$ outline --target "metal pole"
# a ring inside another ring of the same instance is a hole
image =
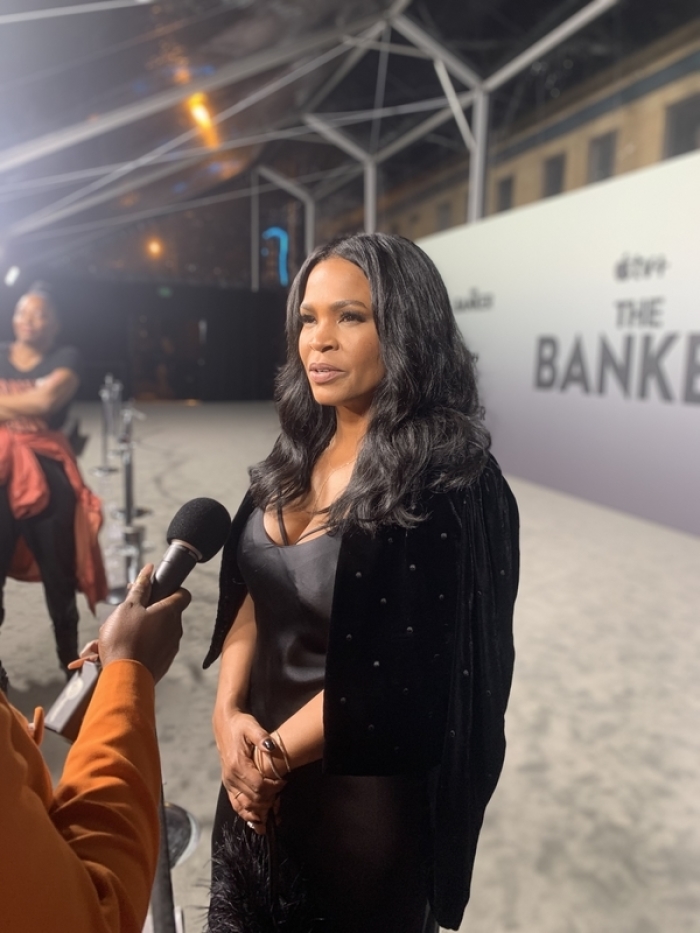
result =
[[[121,428],[118,438],[119,448],[124,469],[124,507],[116,513],[122,517],[127,528],[133,525],[133,520],[150,514],[151,509],[138,507],[134,504],[133,439],[133,422],[135,418],[144,418],[143,414],[135,409],[131,401],[122,411],[121,404],[121,383],[115,383],[117,395],[115,399],[115,404],[119,403],[114,418],[114,424],[121,423]]]
[[[151,907],[154,933],[177,933],[171,874],[170,868],[164,799],[162,789],[159,808],[160,837],[158,859],[155,878],[151,896]]]
[[[375,158],[379,164],[428,134],[454,116],[451,108],[447,107],[438,111],[417,126],[386,146],[376,154]],[[457,99],[461,107],[467,107],[473,100],[473,91],[458,94]]]
[[[133,480],[133,450],[130,442],[125,445],[122,456],[124,471],[124,519],[125,525],[129,526],[133,525],[134,513]]]
[[[133,462],[133,450],[132,431],[134,410],[130,405],[123,410],[121,445],[122,459],[124,475],[124,517],[125,575],[127,585],[135,581],[141,562],[141,529],[137,529],[134,525]]]
[[[260,235],[259,195],[258,184],[258,174],[257,169],[253,169],[252,175],[251,194],[251,290],[255,292],[259,291],[260,281],[260,247],[259,245]]]
[[[123,510],[118,510],[116,514],[121,514],[124,521],[122,551],[124,557],[125,577],[125,586],[118,586],[110,590],[107,599],[108,603],[114,605],[120,603],[124,598],[128,584],[133,583],[143,562],[144,536],[144,526],[134,524],[135,518],[148,513],[148,509],[137,509],[134,504],[133,422],[136,417],[145,417],[130,404],[121,411],[121,427],[119,435],[119,446],[124,474],[123,492],[124,498]]]
[[[517,74],[555,48],[598,17],[619,3],[619,0],[594,0],[572,16],[489,77],[484,80],[484,87],[490,92],[497,89]]]
[[[96,12],[100,12],[135,6],[152,4],[156,0],[99,0],[94,2],[42,10],[36,10],[0,15],[0,26],[30,21]]]
[[[411,43],[416,47],[424,51],[433,59],[442,59],[448,71],[469,87],[476,88],[481,84],[481,76],[472,69],[445,46],[436,40],[416,23],[403,15],[401,15],[392,20],[392,26]]]
[[[364,228],[366,233],[373,233],[376,231],[377,219],[377,167],[376,162],[372,159],[365,159],[364,164]]]
[[[305,253],[307,256],[313,251],[315,244],[315,203],[312,198],[304,202],[305,230]]]
[[[367,52],[364,48],[356,48],[337,71],[326,80],[320,89],[305,105],[308,112],[314,111],[322,101],[328,97],[332,91],[355,66]],[[386,10],[382,16],[364,32],[358,38],[371,40],[380,35],[383,31],[387,22],[391,22],[393,18],[400,15],[410,4],[411,0],[397,0]]]
[[[122,404],[122,398],[123,384],[118,380],[111,380],[111,411],[110,432],[113,437],[116,437],[116,430],[121,418]]]
[[[444,63],[437,58],[434,62],[434,67],[444,91],[455,119],[468,151],[473,152],[476,147],[476,143],[459,101]]]
[[[105,475],[116,471],[116,468],[109,465],[109,438],[112,432],[110,422],[112,409],[111,398],[111,394],[108,387],[106,386],[100,390],[100,397],[102,401],[102,462],[95,472],[99,475]]]
[[[114,435],[114,404],[113,389],[115,384],[111,374],[107,374],[105,382],[98,392],[102,403],[101,432],[102,464],[92,470],[93,474],[99,476],[105,476],[115,472],[117,468],[110,465],[109,460],[109,437]],[[121,386],[118,382],[119,387],[121,392]]]
[[[389,53],[385,45],[383,46],[379,54],[379,63],[375,91],[374,108],[375,114],[372,121],[370,136],[369,152],[374,153],[378,147],[380,132],[381,118],[378,113],[384,102]],[[387,24],[381,38],[386,42],[390,39],[391,33],[391,27]]]
[[[315,246],[315,205],[313,197],[309,191],[297,182],[266,166],[260,165],[257,170],[262,176],[288,193],[302,201],[304,205],[305,229],[304,233],[305,255],[309,254]]]
[[[484,197],[486,177],[486,166],[489,120],[489,94],[482,89],[478,89],[475,93],[472,116],[472,131],[475,141],[475,146],[470,156],[467,222],[472,223],[482,219],[484,210]]]

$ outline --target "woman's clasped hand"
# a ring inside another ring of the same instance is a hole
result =
[[[222,765],[222,781],[234,811],[257,833],[264,834],[270,810],[275,808],[279,795],[286,783],[284,779],[288,771],[284,755],[280,747],[250,714],[236,708],[225,711],[217,708],[214,715],[214,734]]]

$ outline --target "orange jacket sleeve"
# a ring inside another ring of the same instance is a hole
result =
[[[104,668],[78,738],[70,750],[59,785],[52,791],[49,773],[23,719],[0,693],[0,929],[20,933],[141,933],[154,877],[158,845],[158,804],[161,782],[159,757],[155,731],[153,676],[141,665],[132,661],[116,661]]]

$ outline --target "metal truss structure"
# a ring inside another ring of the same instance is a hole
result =
[[[273,126],[214,148],[182,148],[198,136],[196,127],[171,138],[130,161],[25,181],[23,190],[50,190],[83,181],[82,186],[16,221],[6,233],[6,242],[59,239],[59,243],[42,255],[45,260],[143,219],[191,209],[217,200],[251,196],[252,285],[259,287],[259,193],[272,185],[299,199],[304,207],[306,253],[315,244],[315,211],[318,201],[360,175],[364,180],[364,230],[374,232],[377,222],[377,168],[392,156],[435,131],[440,126],[454,119],[470,159],[466,221],[473,224],[483,216],[490,95],[620,1],[594,0],[490,76],[480,75],[404,13],[411,0],[397,0],[384,12],[343,27],[312,33],[300,40],[279,45],[229,63],[197,81],[165,90],[139,101],[0,151],[0,174],[172,108],[194,94],[231,86],[286,66],[290,68],[215,115],[212,122],[218,126],[334,60],[343,59],[321,89],[302,107],[295,126]],[[285,177],[272,166],[259,164],[253,169],[250,189],[170,204],[154,209],[63,226],[59,222],[210,158],[216,152],[284,139],[331,143],[354,161],[313,181]],[[411,56],[431,61],[444,95],[389,108],[383,105],[388,62],[391,55]],[[373,108],[366,110],[327,114],[317,108],[361,63],[368,51],[379,52]],[[381,120],[408,113],[429,113],[408,131],[379,148]],[[87,13],[150,0],[107,0],[51,10],[53,16]],[[370,125],[369,147],[361,147],[344,128],[361,122]],[[0,200],[23,188],[10,183],[0,187]],[[31,18],[32,13],[11,15]]]

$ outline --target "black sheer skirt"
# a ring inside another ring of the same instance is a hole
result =
[[[294,771],[281,795],[276,837],[282,853],[298,868],[304,880],[311,912],[316,919],[311,928],[314,933],[437,933],[438,927],[428,910],[426,860],[428,820],[427,796],[424,779],[406,776],[368,777],[322,775],[320,761]],[[223,787],[220,792],[213,832],[213,850],[220,846],[225,828],[238,820]]]

